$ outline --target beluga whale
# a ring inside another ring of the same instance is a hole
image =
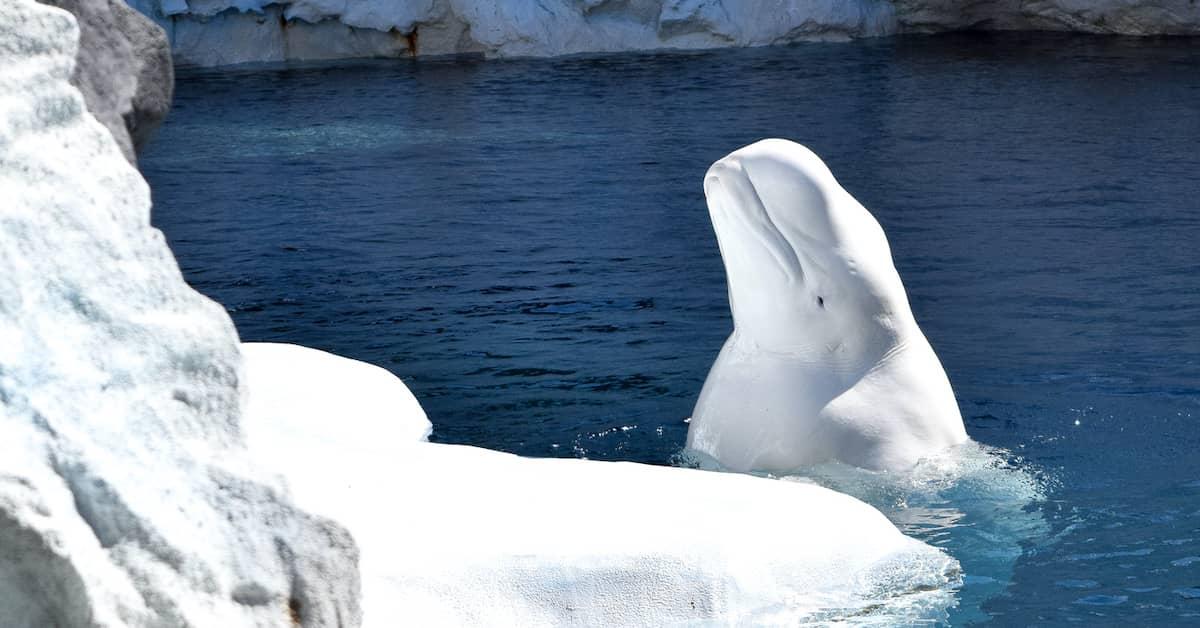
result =
[[[843,189],[820,158],[804,146],[782,139],[766,139],[732,152],[712,165],[704,179],[705,196],[725,267],[734,328],[707,376],[690,421],[686,448],[711,458],[726,470],[785,473],[816,464],[835,461],[869,469],[895,471],[911,468],[921,459],[968,440],[949,379],[913,315],[883,230],[872,214]]]

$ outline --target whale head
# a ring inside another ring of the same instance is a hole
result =
[[[730,305],[737,335],[759,348],[852,370],[875,363],[888,348],[895,345],[913,321],[902,283],[894,267],[886,235],[871,214],[840,186],[826,165],[809,149],[788,140],[766,139],[736,151],[713,164],[705,176],[704,187],[710,213],[726,269]]]
[[[710,371],[693,412],[688,433],[688,449],[711,457],[727,469],[784,472],[831,459],[872,469],[907,469],[922,457],[967,439],[950,383],[934,351],[916,324],[882,228],[870,213],[839,185],[825,164],[805,146],[773,138],[739,149],[712,165],[703,186],[726,270],[734,330]]]

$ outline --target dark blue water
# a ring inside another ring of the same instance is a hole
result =
[[[537,456],[579,456],[668,464],[684,444],[687,415],[730,326],[721,262],[704,205],[700,182],[707,165],[733,149],[766,136],[788,137],[811,146],[884,226],[918,320],[948,369],[972,438],[1003,450],[991,458],[1017,489],[985,477],[932,487],[843,481],[915,535],[946,548],[963,562],[967,580],[951,621],[961,624],[992,618],[1005,625],[1200,623],[1200,48],[1193,41],[1009,35],[912,38],[754,50],[499,62],[418,60],[179,74],[175,110],[141,163],[155,195],[154,222],[165,231],[190,283],[228,306],[244,339],[302,343],[385,366],[407,381],[435,424],[435,440],[474,444]]]

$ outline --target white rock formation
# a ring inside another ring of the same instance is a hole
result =
[[[292,59],[479,53],[493,57],[534,56],[671,48],[680,49],[767,45],[806,40],[821,40],[880,35],[895,31],[892,6],[885,0],[544,0],[540,1],[436,0],[128,0],[167,29],[179,63],[211,65]]]
[[[904,536],[876,510],[852,498],[815,486],[740,475],[634,464],[554,459],[527,459],[477,448],[424,443],[425,415],[399,380],[373,367],[302,347],[244,344],[250,398],[245,426],[251,453],[286,477],[299,504],[337,520],[352,532],[361,549],[364,625],[660,626],[703,623],[788,625],[846,620],[895,626],[941,616],[953,599],[950,590],[957,582],[957,563],[942,552]],[[350,398],[354,411],[338,413],[329,405]]]
[[[539,0],[155,0],[127,0],[163,25],[170,35],[178,62],[208,66],[257,61],[475,53],[496,57],[557,55],[586,52],[760,46],[810,40],[846,39],[909,32],[935,32],[966,29],[1057,30],[1136,35],[1200,34],[1200,5],[1190,0],[1000,0],[993,2],[966,2],[959,0]]]
[[[243,343],[241,347],[244,363],[246,381],[253,384],[248,390],[245,413],[250,417],[277,416],[286,420],[290,438],[310,437],[326,443],[336,451],[351,450],[385,444],[425,441],[433,429],[419,403],[405,385],[390,372],[380,367],[299,345],[276,343]],[[261,449],[252,442],[261,435],[255,431],[263,423],[251,422],[246,431],[252,449]]]
[[[135,153],[148,142],[169,110],[173,91],[173,68],[169,43],[162,29],[121,0],[39,0],[45,4],[65,9],[75,16],[81,30],[80,43],[72,84],[81,90],[90,112],[112,132],[119,146],[130,161],[135,161]]]
[[[986,30],[1041,30],[1141,36],[1158,35],[1200,35],[1200,4],[1192,0],[997,0],[986,2],[965,2],[961,0],[893,0],[901,30],[908,32],[936,32],[967,29]]]
[[[69,13],[26,0],[0,1],[0,346],[0,622],[5,626],[262,626],[355,624],[359,617],[356,547],[344,529],[296,509],[284,496],[277,482],[249,462],[241,437],[241,368],[236,332],[223,309],[187,287],[160,233],[149,225],[150,192],[108,132],[85,109],[80,92],[70,85],[80,32]]]

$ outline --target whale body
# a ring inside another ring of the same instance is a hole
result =
[[[712,165],[704,179],[705,196],[725,267],[734,329],[710,370],[690,420],[687,446],[731,470],[782,473],[833,460],[873,470],[908,469],[923,457],[968,440],[951,386],[939,360],[915,321],[884,232],[872,215],[839,185],[826,165],[804,145],[770,138],[735,151]]]

